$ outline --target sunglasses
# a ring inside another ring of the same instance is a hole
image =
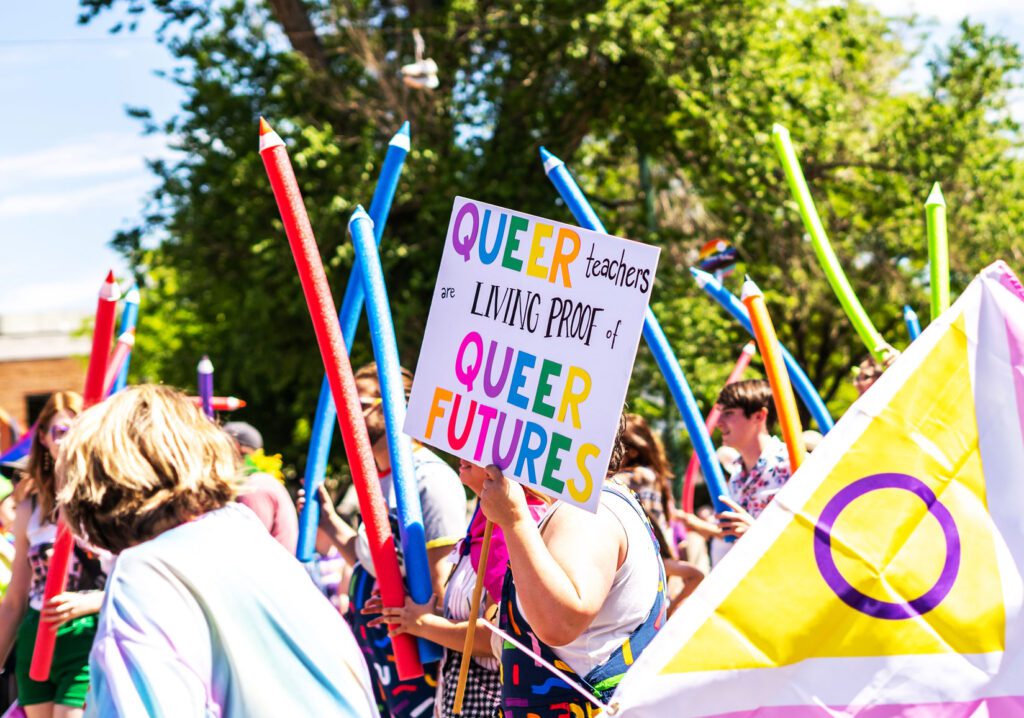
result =
[[[70,429],[70,425],[61,423],[50,425],[49,432],[49,436],[52,442],[56,444],[60,443]]]

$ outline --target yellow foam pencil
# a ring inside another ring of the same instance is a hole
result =
[[[741,298],[749,313],[759,351],[762,357],[783,435],[788,450],[791,472],[795,472],[802,463],[805,455],[801,423],[793,390],[783,358],[780,345],[762,293],[755,283],[747,276],[743,286]]]

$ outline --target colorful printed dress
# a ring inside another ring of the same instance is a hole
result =
[[[540,642],[517,606],[515,580],[510,569],[505,575],[498,626],[564,672],[582,688],[600,701],[607,702],[629,667],[649,644],[666,619],[665,576],[653,530],[636,498],[622,488],[606,485],[601,489],[615,499],[626,502],[646,527],[654,554],[658,561],[660,579],[655,598],[646,618],[606,660],[584,676],[580,676],[548,646]],[[599,713],[598,709],[564,681],[551,673],[506,640],[501,651],[502,700],[497,716],[504,718],[589,718]]]

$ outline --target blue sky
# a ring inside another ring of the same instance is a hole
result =
[[[152,73],[172,66],[168,52],[154,40],[152,24],[136,34],[108,35],[109,17],[87,26],[76,25],[76,0],[50,0],[46,2],[4,2],[0,27],[0,97],[4,97],[0,128],[4,143],[0,151],[0,313],[91,308],[108,267],[123,275],[124,263],[107,245],[114,232],[138,216],[146,193],[156,184],[143,161],[167,153],[161,137],[142,137],[139,123],[126,116],[125,105],[152,107],[158,117],[170,116],[180,101],[180,90]]]
[[[109,15],[88,26],[77,26],[77,0],[49,0],[45,2],[5,2],[0,25],[0,97],[4,97],[0,128],[4,143],[0,150],[0,313],[22,313],[66,309],[89,312],[107,268],[124,275],[124,263],[107,245],[114,232],[133,223],[155,183],[143,160],[168,154],[161,137],[142,137],[139,123],[125,116],[125,106],[148,106],[159,120],[173,114],[182,96],[179,89],[153,72],[172,67],[168,52],[154,40],[154,17],[134,34],[109,35],[105,30],[115,19]],[[937,41],[946,39],[967,9],[972,16],[1024,44],[1024,22],[1018,0],[973,0],[968,5],[958,0],[874,0],[884,12],[903,13],[913,10],[937,20]],[[908,75],[908,82],[919,82],[923,71],[919,66]],[[1017,116],[1024,120],[1024,95],[1017,102]]]

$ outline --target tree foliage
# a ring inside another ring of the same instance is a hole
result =
[[[1013,234],[1024,213],[1020,126],[1009,116],[1008,97],[1020,87],[1021,53],[1006,39],[965,21],[948,45],[929,58],[927,86],[907,87],[906,69],[921,58],[907,45],[913,22],[884,17],[860,1],[821,4],[780,0],[546,0],[529,3],[507,0],[409,1],[341,0],[198,3],[191,0],[82,0],[82,21],[102,21],[109,6],[163,14],[162,36],[179,64],[171,78],[187,95],[177,116],[158,122],[139,110],[150,132],[165,132],[179,159],[152,165],[162,182],[138,227],[113,239],[146,285],[134,377],[190,386],[198,356],[207,351],[216,362],[218,387],[250,399],[247,415],[292,462],[301,463],[322,369],[281,224],[257,153],[256,118],[269,117],[288,145],[338,300],[354,258],[344,231],[354,206],[368,203],[388,138],[405,118],[413,122],[413,143],[382,247],[402,359],[415,365],[452,198],[460,194],[562,220],[571,219],[544,177],[537,154],[542,143],[565,160],[613,233],[659,244],[664,249],[652,303],[703,407],[708,408],[747,337],[694,286],[686,270],[706,239],[726,236],[741,252],[737,275],[750,272],[764,289],[781,338],[803,364],[837,417],[852,399],[848,368],[865,354],[817,266],[769,139],[773,121],[789,127],[830,237],[862,302],[884,336],[897,347],[906,343],[899,310],[907,302],[927,317],[927,260],[923,204],[933,181],[941,181],[947,199],[954,293],[988,261],[1001,257],[1020,267],[1022,251]],[[675,429],[678,420],[652,360],[642,349],[631,387],[631,406]],[[412,30],[419,29],[440,69],[441,86],[432,92],[405,87],[398,68],[414,59]],[[369,341],[358,338],[353,363],[370,359]],[[686,445],[669,436],[679,463]]]

